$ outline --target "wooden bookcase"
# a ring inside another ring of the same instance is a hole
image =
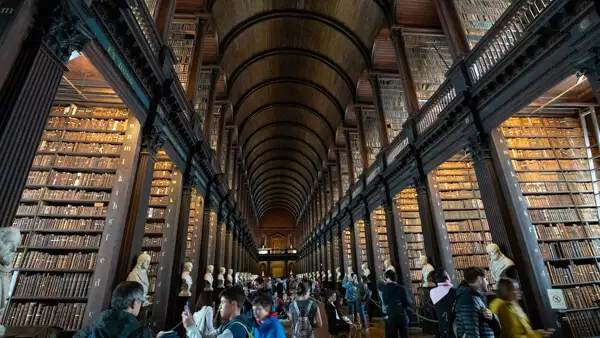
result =
[[[344,260],[344,265],[342,273],[342,275],[345,275],[348,267],[354,267],[353,260],[352,249],[353,251],[353,244],[351,238],[351,233],[349,229],[344,229],[342,232],[343,236],[342,240]],[[356,272],[358,271],[353,271]]]
[[[386,217],[384,209],[382,207],[372,210],[370,217],[371,219],[371,227],[373,242],[374,257],[376,273],[378,277],[383,275],[385,268],[384,261],[390,259],[390,256],[388,244],[388,240],[386,224]]]
[[[187,20],[175,18],[172,24],[169,39],[169,44],[171,47],[176,58],[174,68],[182,85],[183,89],[187,87],[187,83],[189,79],[190,70],[193,54],[194,46],[196,38],[196,29],[197,23],[193,20]]]
[[[565,312],[576,337],[586,337],[600,334],[600,324],[596,319],[600,314],[600,252],[598,172],[600,168],[597,130],[594,126],[596,118],[587,113],[568,116],[515,116],[504,122],[501,128],[525,202],[531,222],[535,227],[539,247],[553,288],[563,291],[568,308]]]
[[[89,291],[96,269],[96,261],[102,245],[101,238],[106,231],[105,222],[110,210],[120,203],[120,194],[112,194],[119,183],[123,168],[132,169],[131,159],[123,154],[132,151],[127,139],[136,139],[139,126],[129,126],[132,122],[128,109],[93,107],[88,108],[72,105],[52,107],[48,120],[23,193],[21,202],[13,223],[22,232],[22,241],[14,260],[10,296],[2,324],[9,326],[56,326],[68,331],[74,331],[80,328],[85,317]]]
[[[363,264],[368,263],[368,256],[366,238],[365,225],[365,221],[361,219],[354,223],[354,230],[356,235],[356,239],[357,243],[356,242],[357,260],[357,267],[360,269]],[[362,275],[362,271],[355,271],[358,276]]]
[[[458,283],[464,279],[463,273],[466,268],[477,266],[488,271],[488,281],[492,286],[494,282],[489,271],[489,257],[486,252],[486,245],[492,242],[486,217],[480,197],[479,187],[472,164],[468,155],[460,152],[438,167],[434,173],[439,190],[442,207],[444,211],[444,218],[449,240],[451,244],[450,248],[454,264],[454,278]]]
[[[471,49],[476,45],[479,41],[493,25],[502,15],[506,9],[510,6],[511,2],[510,0],[453,0]]]

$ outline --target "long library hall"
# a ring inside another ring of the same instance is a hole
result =
[[[263,337],[272,324],[290,337],[446,337],[454,335],[462,337],[600,337],[600,5],[590,0],[0,0],[0,274],[0,337]]]

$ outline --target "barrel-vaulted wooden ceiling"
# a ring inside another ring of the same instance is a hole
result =
[[[258,217],[274,209],[285,210],[298,218],[321,172],[329,160],[330,149],[335,147],[337,130],[346,120],[347,105],[372,100],[371,89],[364,75],[367,70],[382,70],[397,72],[394,50],[389,37],[389,24],[435,27],[439,26],[433,0],[397,0],[395,9],[385,0],[177,0],[177,12],[185,13],[211,12],[211,21],[207,38],[217,47],[204,49],[204,60],[215,60],[220,64],[221,76],[217,99],[228,101],[233,108],[233,122],[237,129],[238,144]]]

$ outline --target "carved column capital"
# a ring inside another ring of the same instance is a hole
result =
[[[32,29],[32,36],[39,38],[62,63],[67,64],[70,55],[74,51],[80,51],[90,39],[88,35],[83,30],[83,25],[77,17],[71,13],[69,6],[65,0],[46,0],[38,2],[38,7],[35,16],[35,23]]]
[[[469,149],[471,156],[472,161],[475,163],[479,162],[485,159],[489,159],[491,155],[490,156],[489,142],[488,137],[483,135],[478,136],[470,139],[469,142]]]
[[[157,126],[153,126],[145,131],[142,136],[142,151],[144,151],[154,158],[158,149],[164,145],[164,136],[161,130]]]

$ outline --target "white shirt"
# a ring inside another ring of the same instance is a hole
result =
[[[450,283],[439,283],[438,286],[430,291],[430,297],[433,303],[434,304],[435,304],[448,294],[449,290],[454,286]]]
[[[212,307],[207,306],[203,306],[201,310],[194,313],[193,318],[195,323],[195,327],[190,328],[186,329],[187,337],[192,338],[199,338],[207,336],[214,331],[215,331],[213,323],[213,311]]]

